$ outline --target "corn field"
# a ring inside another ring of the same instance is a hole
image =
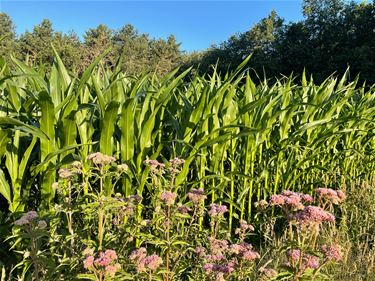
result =
[[[55,193],[51,185],[57,180],[56,170],[78,158],[85,163],[87,155],[96,151],[115,156],[120,162],[128,165],[131,172],[114,186],[115,190],[125,195],[138,194],[147,197],[148,187],[147,182],[148,168],[142,162],[147,159],[165,161],[177,156],[186,160],[176,182],[177,192],[183,195],[193,187],[203,188],[209,195],[209,202],[225,202],[230,206],[229,227],[235,218],[251,218],[254,203],[282,189],[299,190],[310,193],[316,187],[336,187],[341,183],[360,179],[372,180],[374,175],[375,121],[375,93],[374,88],[347,81],[346,76],[339,78],[330,77],[320,85],[315,85],[312,78],[301,77],[301,83],[295,83],[296,77],[286,77],[272,84],[266,81],[255,84],[246,68],[247,60],[234,71],[223,76],[214,71],[212,75],[198,76],[189,69],[182,73],[177,70],[162,77],[150,74],[137,77],[130,76],[116,68],[109,70],[100,63],[105,54],[99,57],[78,78],[69,73],[55,52],[55,62],[50,72],[45,73],[42,66],[34,67],[13,58],[10,66],[2,60],[0,66],[0,188],[4,209],[14,212],[23,211],[28,206],[52,208]]]

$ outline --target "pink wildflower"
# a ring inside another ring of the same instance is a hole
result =
[[[101,154],[103,153],[97,152],[95,153],[93,153],[87,156],[87,160],[91,160],[94,164],[99,165],[108,165],[117,160],[116,159],[116,158],[112,156]]]
[[[106,258],[111,259],[109,260],[113,260],[112,261],[117,259],[117,255],[115,251],[113,250],[106,250],[104,254]]]
[[[341,249],[342,248],[338,245],[333,245],[327,246],[329,245],[323,245],[322,247],[322,251],[327,261],[333,261],[337,262],[341,260],[343,255]]]
[[[160,200],[162,200],[165,204],[169,206],[174,204],[177,194],[174,193],[170,191],[164,191],[160,196]]]
[[[319,198],[330,202],[333,204],[338,204],[344,201],[346,197],[345,193],[341,190],[336,191],[332,189],[328,188],[317,188],[315,191]]]
[[[95,265],[104,267],[110,264],[112,260],[106,257],[105,257],[104,253],[101,253],[99,256],[99,258],[95,259],[94,264],[95,262]]]
[[[313,223],[330,222],[334,222],[335,220],[335,216],[330,213],[326,211],[319,207],[313,206],[306,206],[304,210],[297,212],[294,216],[293,214],[292,219],[297,221],[298,222],[308,224]]]
[[[107,275],[111,277],[114,277],[116,273],[120,268],[121,270],[121,265],[118,263],[114,264],[116,265],[109,265],[105,267],[106,276]]]
[[[145,248],[143,247],[137,250],[133,251],[131,255],[130,256],[130,260],[135,264],[137,272],[141,272],[145,271],[146,267],[152,271],[157,269],[163,262],[161,258],[157,255],[155,254],[148,256],[147,257],[147,252]]]
[[[156,160],[147,159],[149,160],[145,160],[144,163],[145,164],[151,166],[159,166],[164,164],[160,163]]]
[[[300,264],[301,268],[304,270],[307,268],[317,269],[319,266],[319,258],[316,256],[311,255],[307,254],[304,254],[302,257],[302,264]],[[292,263],[288,263],[289,266],[296,266],[301,260],[301,251],[297,249],[295,249],[287,252],[287,256],[288,256],[291,262]]]
[[[94,254],[94,250],[88,247],[81,253],[85,256],[95,255]]]
[[[202,202],[207,198],[205,194],[204,193],[203,189],[191,189],[188,193],[187,195],[189,199],[192,203],[197,204]]]
[[[301,197],[304,202],[308,203],[312,203],[314,200],[312,196],[307,194],[302,194]]]
[[[233,254],[238,255],[242,255],[246,252],[252,250],[252,245],[244,242],[243,243],[237,244],[232,244],[230,247],[230,252]]]
[[[207,213],[212,217],[219,217],[223,216],[224,213],[227,212],[227,207],[225,205],[211,204],[210,207],[210,211]]]
[[[210,249],[212,254],[217,255],[217,254],[221,254],[227,250],[228,248],[228,241],[226,240],[222,240],[216,239],[212,237],[209,237]]]
[[[134,250],[131,254],[130,256],[130,260],[135,261],[144,259],[147,255],[147,252],[145,248],[143,247],[139,248],[138,250]]]
[[[299,261],[300,257],[300,250],[295,249],[288,251],[287,255],[289,256],[289,257],[294,263]]]
[[[225,259],[225,256],[222,254],[216,254],[212,255],[207,255],[206,258],[208,260],[218,262],[216,261],[221,261]]]
[[[184,159],[177,158],[177,157],[173,159],[172,159],[169,161],[172,166],[175,167],[182,165],[186,162],[185,161]]]
[[[259,202],[255,202],[255,207],[259,209],[259,210],[263,210],[267,208],[268,206],[268,202],[265,200],[260,200]]]
[[[272,195],[270,201],[270,205],[274,206],[275,205],[284,205],[285,203],[285,197],[282,195]]]
[[[218,271],[226,274],[231,273],[235,270],[235,264],[233,262],[229,262],[226,264],[224,264],[220,266],[219,267]]]
[[[124,163],[125,164],[121,164],[117,166],[118,171],[121,173],[126,173],[129,169],[128,165]]]
[[[15,225],[22,226],[30,223],[35,219],[39,216],[38,215],[36,211],[30,211],[26,213],[22,216],[22,217],[14,222]]]
[[[163,174],[164,172],[165,164],[161,163],[156,160],[151,160],[149,159],[144,161],[144,164],[150,166],[151,170],[152,173],[156,173]]]
[[[303,204],[302,203],[302,197],[304,194],[299,193],[287,190],[281,193],[282,196],[284,196],[285,205],[294,210],[300,210],[304,208]]]
[[[93,266],[94,262],[94,256],[90,255],[88,256],[87,256],[83,263],[85,269],[87,269]]]
[[[309,203],[313,202],[313,198],[310,195],[291,191],[290,190],[286,190],[281,193],[282,194],[276,195],[272,195],[270,201],[270,205],[275,206],[285,206],[294,211],[298,210],[302,210],[304,207],[303,203]]]
[[[147,255],[146,250],[144,247],[141,248],[132,252],[130,256],[130,260],[132,261],[136,268],[137,273],[145,271],[145,263],[144,261]]]
[[[253,226],[252,225],[247,223],[248,222],[244,220],[240,220],[240,229],[243,231],[253,231],[255,230]]]
[[[58,173],[60,178],[64,179],[68,179],[72,177],[74,174],[70,169],[64,168],[60,168],[62,169],[59,169]]]
[[[195,252],[199,258],[201,258],[205,256],[206,251],[207,250],[203,247],[198,246],[197,248],[196,246]]]
[[[212,263],[208,263],[204,265],[203,268],[206,273],[207,274],[211,274],[213,271],[214,265]]]
[[[207,275],[214,273],[218,275],[216,276],[223,276],[223,274],[227,274],[232,273],[235,269],[235,265],[233,262],[229,262],[225,264],[218,264],[208,263],[203,266],[203,268],[205,271]]]
[[[260,257],[259,253],[249,250],[251,251],[247,251],[242,254],[242,258],[247,261],[254,261],[255,259],[259,259]]]
[[[30,223],[23,215],[22,217],[14,222],[14,224],[18,226],[22,226]]]
[[[163,262],[163,261],[158,255],[154,254],[153,255],[147,256],[144,261],[145,264],[149,269],[153,271],[157,269]]]
[[[309,255],[306,254],[304,257],[304,266],[307,268],[315,269],[319,268],[320,264],[319,263],[319,258],[317,256]]]
[[[24,213],[25,218],[31,222],[33,220],[38,217],[38,215],[36,211],[31,211],[27,212],[25,215]]]

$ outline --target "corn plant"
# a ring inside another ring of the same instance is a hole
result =
[[[0,192],[7,202],[10,212],[22,211],[29,204],[51,208],[55,196],[52,185],[56,180],[56,170],[78,159],[83,163],[83,173],[89,169],[87,156],[96,151],[115,156],[129,166],[129,172],[113,186],[107,182],[108,192],[116,191],[126,196],[137,194],[146,198],[150,191],[147,184],[149,168],[142,163],[149,158],[164,162],[177,156],[186,160],[176,180],[179,194],[183,195],[192,188],[200,187],[209,195],[208,203],[229,203],[228,227],[232,230],[235,220],[252,216],[253,203],[284,189],[309,192],[319,185],[333,187],[355,180],[372,180],[374,173],[374,141],[375,95],[373,86],[357,85],[357,80],[347,81],[348,73],[340,79],[330,76],[321,85],[302,75],[301,84],[296,83],[294,77],[285,77],[271,84],[266,79],[255,85],[246,66],[248,59],[233,72],[223,75],[214,70],[211,75],[189,75],[190,69],[182,73],[176,70],[162,77],[151,74],[130,77],[117,66],[110,70],[100,63],[106,52],[97,58],[79,77],[72,76],[55,51],[55,63],[47,74],[43,68],[13,59],[11,65],[0,62]],[[83,189],[86,193],[90,185],[87,181]]]

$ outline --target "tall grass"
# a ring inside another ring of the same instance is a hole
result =
[[[178,74],[177,70],[163,77],[150,74],[137,77],[128,76],[117,68],[110,70],[103,67],[100,62],[104,54],[93,62],[80,77],[72,76],[56,54],[56,59],[50,73],[45,73],[42,67],[35,68],[13,58],[11,67],[2,60],[0,64],[0,191],[7,202],[11,212],[22,211],[28,204],[52,207],[54,195],[52,184],[56,179],[56,169],[76,159],[86,160],[86,156],[94,151],[116,156],[130,166],[131,176],[122,179],[115,189],[127,196],[136,193],[145,195],[148,191],[146,185],[148,170],[142,163],[147,158],[165,161],[176,156],[186,159],[184,167],[176,180],[176,186],[185,183],[178,193],[183,194],[195,186],[199,186],[209,193],[211,202],[228,202],[230,207],[229,227],[235,218],[247,218],[251,216],[253,203],[283,189],[310,191],[319,186],[334,187],[357,180],[373,181],[374,170],[374,148],[375,88],[358,85],[356,81],[347,82],[346,75],[339,80],[331,76],[320,85],[302,75],[302,84],[297,84],[294,77],[286,77],[270,85],[266,80],[256,85],[245,67],[247,60],[233,73],[229,73],[223,78],[215,70],[211,76],[188,75],[190,70]]]

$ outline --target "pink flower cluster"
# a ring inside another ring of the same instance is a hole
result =
[[[206,253],[206,249],[204,247],[198,246],[197,248],[196,246],[195,252],[199,258],[201,258],[205,257]]]
[[[59,178],[63,179],[67,179],[71,178],[74,174],[70,169],[64,168],[60,168],[58,172]]]
[[[188,193],[187,195],[190,201],[194,204],[198,204],[204,202],[205,199],[207,198],[205,194],[203,189],[191,189]]]
[[[309,203],[313,202],[313,197],[307,194],[299,193],[287,190],[285,191],[284,191],[280,194],[276,195],[272,195],[270,201],[270,205],[275,206],[284,206],[292,210],[300,210],[304,208],[303,202],[304,203]]]
[[[227,211],[227,206],[223,205],[213,204],[210,205],[210,211],[209,209],[208,214],[212,217],[220,217],[224,215]]]
[[[161,258],[158,255],[154,254],[147,256],[147,252],[145,248],[143,247],[142,247],[132,252],[130,256],[130,260],[133,262],[136,267],[137,272],[143,272],[147,269],[153,271],[157,270],[163,262]]]
[[[321,247],[322,253],[323,253],[326,260],[328,261],[332,261],[337,262],[341,260],[343,256],[341,248],[339,245],[324,245]]]
[[[332,203],[332,204],[336,204],[336,205],[341,203],[346,199],[346,195],[342,190],[338,190],[336,191],[332,189],[328,188],[317,188],[315,191],[318,197]]]
[[[217,264],[209,263],[205,264],[203,268],[207,275],[208,274],[217,273],[221,273],[225,274],[232,273],[235,269],[235,263],[233,262],[229,262],[227,263],[221,264]]]
[[[158,162],[160,161],[148,159],[143,162],[145,165],[150,166],[150,168],[151,174],[156,175],[161,175],[165,173],[165,164]]]
[[[252,245],[244,242],[237,244],[229,244],[227,240],[223,240],[217,239],[213,237],[209,237],[208,240],[209,240],[210,250],[208,254],[206,254],[206,249],[202,247],[197,247],[195,251],[198,257],[204,260],[205,263],[203,268],[206,274],[210,275],[211,274],[215,275],[216,280],[223,280],[224,276],[231,273],[236,270],[237,266],[240,262],[252,262],[255,260],[260,258],[260,255],[255,251],[253,249]]]
[[[20,226],[26,225],[31,223],[32,221],[38,217],[38,215],[36,211],[30,211],[26,213],[22,216],[22,217],[14,222],[15,225]]]
[[[76,175],[82,174],[82,163],[79,161],[74,161],[70,166],[69,168],[60,168],[58,172],[59,177],[63,179],[69,179]],[[58,183],[54,183],[55,184],[54,188],[58,187]],[[57,184],[57,186],[55,185]]]
[[[101,252],[99,253],[99,257],[95,259],[94,253],[95,252],[91,249],[88,248],[83,251],[83,256],[84,254],[86,258],[83,262],[84,268],[96,272],[100,272],[104,274],[106,276],[114,277],[117,271],[121,269],[121,266],[117,261],[118,258],[116,252],[113,250],[106,250],[105,252]]]
[[[177,196],[177,194],[170,191],[164,191],[160,196],[160,200],[165,203],[165,204],[169,206],[173,205]]]
[[[124,164],[119,164],[117,167],[118,171],[121,173],[125,173],[129,170],[129,166],[127,164],[123,163]]]
[[[335,216],[319,207],[315,206],[306,206],[302,211],[298,211],[298,212],[290,216],[291,219],[303,224],[309,224],[327,222],[334,222],[335,220]]]
[[[150,166],[152,168],[164,168],[165,166],[165,164],[158,162],[160,161],[148,159],[144,161],[144,164]]]
[[[173,159],[172,159],[169,161],[170,163],[173,167],[177,167],[182,165],[186,162],[185,161],[184,159],[181,159],[177,157]]]
[[[252,262],[253,261],[260,258],[260,256],[258,252],[252,250],[252,245],[244,242],[243,243],[237,244],[232,244],[230,247],[230,252],[235,255],[236,255],[240,258],[246,261]]]
[[[179,171],[179,166],[183,165],[185,161],[186,160],[181,159],[176,157],[177,158],[172,159],[169,161],[170,165],[169,169],[168,167],[169,172],[173,175],[176,175]]]
[[[223,240],[217,239],[213,237],[209,237],[208,239],[209,241],[211,253],[213,255],[224,255],[224,252],[228,251],[229,245],[227,240]]]
[[[235,230],[235,234],[246,234],[247,232],[251,232],[255,230],[253,226],[252,225],[247,223],[248,222],[244,220],[240,220],[240,227]]]
[[[100,152],[96,152],[87,156],[87,160],[93,161],[92,162],[96,165],[108,165],[115,161],[116,161],[116,159],[115,157],[103,154]]]
[[[255,207],[260,209],[264,209],[264,208],[268,207],[268,202],[265,200],[263,199],[257,202],[255,202]]]
[[[319,258],[316,256],[304,253],[301,260],[301,251],[299,249],[295,249],[287,252],[287,255],[290,261],[288,264],[288,266],[296,267],[298,265],[302,270],[306,270],[308,268],[315,269],[319,268],[320,264],[319,262]],[[301,264],[299,264],[300,262],[301,261]]]

